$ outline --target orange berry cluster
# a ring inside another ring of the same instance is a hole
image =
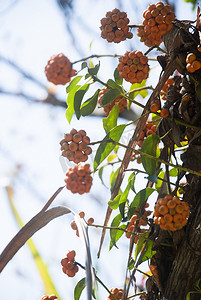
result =
[[[146,230],[139,227],[142,226],[146,226],[148,224],[148,220],[147,218],[151,213],[151,211],[147,210],[145,210],[143,215],[140,219],[138,214],[133,214],[133,216],[131,218],[127,227],[127,231],[130,231],[126,233],[126,237],[129,238],[130,238],[132,234],[129,232],[133,232],[134,229],[136,225],[136,221],[138,220],[137,232],[135,232],[139,235],[135,237],[134,242],[136,244],[139,239],[139,238],[145,231]],[[149,207],[149,205],[150,204],[146,203],[145,208]],[[135,210],[138,212],[139,210],[140,209]]]
[[[48,80],[49,81],[56,85],[60,84],[64,85],[72,79],[70,78],[76,75],[76,70],[72,69],[72,64],[70,61],[64,54],[60,53],[61,54],[54,55],[50,58],[45,67],[45,73]]]
[[[130,21],[127,17],[127,16],[126,12],[122,12],[118,9],[116,8],[111,11],[106,12],[106,17],[102,18],[100,22],[101,22],[101,28],[100,26],[101,32],[101,37],[109,42],[113,42],[118,43],[125,40],[126,38],[130,39],[134,36],[133,35],[129,30],[129,26],[128,25]]]
[[[76,231],[76,234],[79,238],[79,231],[77,225],[75,221],[72,221],[71,224],[71,228]],[[94,223],[94,219],[92,217],[88,219],[87,223],[89,224],[93,224]],[[79,212],[79,214],[80,218],[84,218],[85,217],[85,213],[83,211]]]
[[[71,191],[73,193],[77,193],[81,194],[88,193],[90,190],[92,183],[93,180],[91,174],[90,166],[89,164],[85,164],[85,165],[82,166],[82,165],[75,166],[74,168],[69,168],[68,173],[67,171],[65,180],[67,189]]]
[[[172,28],[172,21],[174,21],[175,17],[174,13],[170,11],[170,7],[169,5],[165,5],[161,2],[157,2],[156,4],[151,4],[149,5],[147,10],[144,11],[143,16],[144,19],[142,23],[143,27],[139,27],[137,31],[137,35],[140,37],[140,41],[143,42],[146,46],[150,47],[154,45],[155,44],[159,45],[162,42],[161,37],[163,35]]]
[[[160,95],[162,100],[167,100],[167,96],[166,98],[168,88],[169,86],[174,84],[174,80],[171,78],[169,78],[165,83],[162,89],[161,90]]]
[[[39,300],[58,300],[57,296],[55,295],[51,295],[47,296],[49,295],[45,295]]]
[[[86,134],[85,130],[81,130],[77,131],[76,129],[72,129],[70,132],[64,135],[64,139],[61,140],[60,144],[61,146],[62,156],[66,157],[69,161],[72,161],[77,164],[80,162],[84,162],[88,159],[88,155],[90,155],[92,151],[91,147],[87,145],[90,143],[90,139]]]
[[[139,147],[141,147],[145,138],[150,135],[155,134],[156,130],[156,125],[155,125],[151,122],[147,122],[145,125],[144,129],[141,133],[139,137],[138,143],[137,143]]]
[[[122,112],[127,105],[127,99],[122,96],[119,96],[110,103],[109,104],[104,106],[103,108],[106,115],[108,116],[110,112],[116,103],[119,103],[119,112]],[[101,107],[102,105],[102,99],[103,95],[109,91],[109,89],[107,89],[106,87],[102,89],[99,93],[98,102]]]
[[[108,295],[107,300],[113,299],[114,296],[115,299],[120,300],[121,300],[123,295],[123,289],[114,288],[113,287],[110,291],[113,296],[113,298],[111,295]]]
[[[157,98],[153,100],[152,101],[150,105],[150,111],[153,112],[153,113],[158,111],[161,107],[161,103],[159,98]],[[160,112],[161,117],[164,118],[168,117],[169,115],[169,110],[166,108],[162,108]]]
[[[76,273],[77,273],[79,269],[77,265],[76,266],[75,261],[74,259],[76,254],[77,253],[74,250],[68,251],[67,255],[66,256],[66,257],[61,260],[62,270],[62,271],[70,277],[74,277]]]
[[[187,62],[186,68],[188,72],[192,73],[200,69],[201,67],[201,62],[197,60],[196,59],[196,55],[193,53],[189,53],[186,58],[186,64]]]
[[[127,51],[124,55],[119,58],[119,63],[117,67],[119,74],[120,77],[131,83],[141,83],[143,80],[148,78],[149,67],[148,62],[148,58],[140,51],[133,51],[131,52]]]
[[[159,198],[154,208],[154,220],[155,224],[158,224],[162,230],[167,230],[174,231],[179,230],[184,227],[187,223],[187,219],[189,215],[189,208],[187,203],[183,201],[181,201],[178,197],[170,195],[167,195],[163,198]]]

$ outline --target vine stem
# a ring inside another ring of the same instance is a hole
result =
[[[77,60],[73,62],[72,61],[72,65],[77,63],[80,62],[85,61],[91,58],[95,58],[106,57],[112,57],[114,58],[119,57],[122,55],[114,54],[115,55],[109,54],[101,54],[103,55],[99,54],[101,55],[95,54],[88,56],[84,58]]]
[[[122,147],[130,150],[134,152],[135,150],[135,153],[140,154],[151,159],[156,160],[156,161],[164,164],[178,169],[182,171],[188,172],[195,175],[200,176],[201,176],[201,173],[198,172],[181,166],[179,165],[175,165],[162,159],[155,157],[147,153],[145,153],[139,150],[137,150],[131,147],[125,145],[121,143],[115,141],[111,139],[107,139],[109,140],[103,140],[89,143],[92,145],[99,144],[103,142],[108,143],[112,143],[116,145],[118,145]]]

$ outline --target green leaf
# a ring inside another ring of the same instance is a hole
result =
[[[159,177],[157,181],[156,185],[155,183],[155,188],[159,193],[160,191],[161,186],[163,182],[163,181],[159,179],[159,178],[163,179],[164,179],[164,175],[165,175],[164,171],[161,171],[158,176]]]
[[[89,66],[92,68],[94,68],[94,65],[91,59],[89,61]]]
[[[103,166],[99,169],[98,174],[98,175],[103,185],[105,185],[103,181],[103,172],[104,166]]]
[[[110,154],[108,157],[107,161],[110,162],[112,162],[117,156],[117,154]]]
[[[110,251],[113,246],[114,246],[118,248],[116,244],[116,243],[120,238],[123,235],[124,231],[122,230],[114,229],[110,229],[110,240],[111,238],[110,243],[109,249]],[[124,224],[120,226],[119,225],[121,222],[121,214],[119,214],[112,220],[111,227],[119,227],[125,229],[126,229],[126,225]]]
[[[111,140],[109,139],[116,141],[114,142],[119,142],[119,140],[126,126],[126,124],[122,124],[115,127],[109,132],[107,134],[99,146],[96,152],[96,154],[94,160],[94,172],[100,164],[112,151],[115,147],[115,144],[110,142],[103,142],[109,140]]]
[[[128,95],[133,99],[138,95],[138,94],[142,96],[144,99],[148,94],[148,93],[146,89],[143,90],[134,92]],[[144,80],[140,83],[135,83],[131,85],[130,90],[130,91],[136,89],[143,87],[146,85],[146,80]]]
[[[144,141],[141,148],[141,151],[152,156],[157,158],[158,157],[160,156],[160,151],[158,147],[159,141],[160,143],[160,138],[155,134],[153,135],[149,135]],[[142,164],[146,172],[150,175],[154,174],[158,163],[156,160],[149,158],[141,154],[140,156],[141,158]]]
[[[77,91],[76,92],[74,98],[74,108],[77,119],[79,119],[81,115],[80,108],[82,100],[85,94],[89,88],[89,84],[85,84]]]
[[[94,94],[92,97],[87,100],[82,104],[80,112],[82,116],[86,116],[91,114],[94,110],[96,107],[98,99],[98,97],[100,89],[98,89]]]
[[[137,210],[135,209],[139,207],[139,205],[140,205],[148,199],[151,194],[156,190],[152,188],[147,188],[140,190],[135,196],[132,202],[131,202],[128,212],[128,214],[129,220],[135,212]]]
[[[110,200],[108,201],[108,205],[113,209],[115,210],[116,209],[119,207],[119,202],[121,195],[119,194],[113,199],[115,200]]]
[[[140,236],[135,248],[135,260],[136,260],[138,256],[142,249],[146,239],[148,237],[149,233],[147,232],[144,233],[144,234]]]
[[[99,64],[95,65],[95,67],[89,68],[88,67],[88,72],[89,74],[94,76],[97,75],[98,72],[100,67],[100,61]]]
[[[66,110],[66,118],[70,125],[72,118],[72,117],[75,111],[74,110],[74,97],[77,90],[81,87],[80,85],[76,85],[68,94],[67,99],[67,104],[68,106]]]
[[[74,300],[79,300],[82,292],[83,290],[86,286],[86,278],[82,278],[76,285],[74,291]]]
[[[176,177],[178,175],[178,171],[177,168],[172,168],[169,172],[169,176],[174,177]]]
[[[83,76],[77,76],[72,80],[71,80],[69,84],[66,88],[66,93],[69,93],[71,90],[72,92],[72,90],[77,84],[81,79]]]
[[[155,183],[157,183],[158,179],[158,175],[161,171],[161,169],[159,169],[156,173],[148,176],[147,179],[152,182]]]
[[[102,107],[103,106],[107,105],[109,104],[118,97],[121,93],[119,89],[110,89],[109,91],[104,94],[101,100]]]
[[[124,220],[125,217],[124,212],[125,206],[128,196],[130,189],[134,190],[133,189],[133,185],[134,183],[133,179],[135,178],[134,175],[135,174],[131,174],[128,179],[128,183],[125,190],[124,191],[121,195],[120,199],[119,200],[119,208],[121,215]]]
[[[111,172],[110,179],[110,186],[111,192],[112,194],[113,190],[115,183],[119,170],[119,167],[115,172]]]
[[[149,242],[148,240],[144,246],[143,252],[139,260],[139,264],[140,264],[145,261],[151,258],[156,252],[157,251],[152,251],[153,241],[150,240]]]
[[[119,105],[120,104],[116,103],[110,112],[110,113],[107,118],[103,118],[103,126],[105,130],[106,134],[107,133],[113,128],[117,125],[117,120],[119,113]]]
[[[81,70],[87,67],[87,62],[82,62],[81,66]]]
[[[123,77],[122,79],[119,75],[119,72],[117,68],[116,68],[114,72],[114,77],[115,81],[118,85],[122,85],[123,81]]]
[[[135,173],[133,173],[129,176],[128,181],[129,183],[130,181],[130,187],[133,192],[136,193],[135,190],[134,186],[135,178],[136,177]]]
[[[134,258],[131,258],[128,265],[128,270],[132,270],[134,267],[134,263],[136,262],[132,259]]]
[[[117,84],[116,82],[111,79],[108,79],[107,84],[111,89],[115,89],[119,90],[120,94],[122,91],[122,87]]]

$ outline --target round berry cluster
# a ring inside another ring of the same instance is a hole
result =
[[[116,8],[111,11],[106,12],[106,17],[102,18],[100,22],[101,22],[101,28],[100,26],[101,32],[101,37],[109,42],[113,42],[118,43],[125,40],[126,38],[130,39],[134,36],[133,35],[129,30],[129,26],[128,25],[130,21],[127,17],[127,14],[124,12],[122,12],[118,9]]]
[[[48,297],[48,295],[44,295],[40,300],[58,300],[57,296],[52,294],[53,295],[49,295]]]
[[[138,143],[137,143],[139,147],[141,147],[145,138],[150,135],[151,135],[155,134],[156,130],[156,125],[155,125],[151,122],[147,122],[145,125],[144,129],[141,133],[139,137]]]
[[[196,55],[193,53],[189,53],[186,58],[186,64],[187,62],[186,68],[188,72],[192,73],[200,69],[201,67],[201,62],[197,60],[196,59]]]
[[[142,27],[139,27],[137,31],[137,35],[140,37],[140,41],[143,42],[146,46],[150,47],[154,45],[155,44],[159,45],[162,42],[161,37],[163,35],[173,27],[172,23],[175,19],[175,15],[174,13],[170,11],[170,7],[169,5],[165,5],[161,2],[157,2],[156,4],[151,4],[149,5],[147,10],[144,11],[143,15],[144,21],[143,19]]]
[[[179,197],[168,195],[167,195],[163,198],[159,198],[154,208],[154,222],[159,225],[162,230],[167,230],[174,231],[179,230],[187,224],[187,219],[189,215],[189,208],[187,203],[183,201],[180,201]]]
[[[77,225],[75,221],[72,221],[71,224],[71,228],[76,231],[76,234],[79,238],[79,231]],[[87,223],[89,224],[93,224],[94,223],[94,219],[92,217],[88,219]],[[84,218],[85,217],[85,213],[83,211],[79,212],[79,214],[80,218]]]
[[[109,104],[104,106],[103,108],[106,115],[108,116],[110,112],[116,103],[119,103],[119,112],[122,112],[127,105],[127,99],[122,96],[119,96],[110,103]],[[105,87],[99,92],[99,95],[98,102],[101,107],[102,105],[102,99],[103,95],[109,91],[110,90]]]
[[[167,100],[167,91],[169,86],[174,84],[174,82],[173,78],[169,78],[165,83],[161,90],[160,94],[161,100]]]
[[[48,80],[49,81],[56,85],[60,84],[64,85],[72,79],[70,78],[76,75],[76,70],[72,69],[72,64],[70,61],[64,54],[61,53],[56,55],[51,56],[50,60],[48,61],[46,66],[45,67],[45,73]]]
[[[77,273],[79,269],[77,265],[76,266],[75,261],[74,259],[76,254],[77,253],[74,250],[68,251],[67,255],[66,256],[66,257],[61,260],[62,270],[62,271],[70,277],[74,277],[76,273]]]
[[[133,216],[131,218],[127,227],[127,231],[126,236],[128,238],[130,238],[132,234],[131,233],[134,229],[136,225],[136,221],[138,221],[137,229],[136,230],[136,234],[139,235],[135,237],[134,242],[136,244],[139,239],[139,238],[145,231],[146,230],[139,227],[142,226],[146,226],[148,223],[148,218],[147,218],[151,213],[151,211],[147,210],[145,210],[143,215],[140,218],[138,213],[139,209],[136,210],[137,214],[133,214]],[[145,208],[149,207],[149,205],[150,204],[146,203]]]
[[[93,180],[91,174],[90,166],[89,164],[85,164],[85,165],[82,166],[82,165],[75,166],[74,168],[69,168],[68,173],[67,171],[65,180],[67,189],[71,191],[73,193],[77,193],[81,194],[88,193],[90,190],[92,183]]]
[[[148,58],[140,51],[133,51],[131,52],[127,51],[124,55],[119,58],[119,63],[117,67],[119,74],[120,77],[131,83],[141,83],[143,80],[148,78],[149,67],[148,62]]]
[[[66,157],[69,161],[72,161],[77,164],[80,162],[84,162],[88,159],[88,155],[90,155],[92,151],[91,147],[87,145],[90,143],[90,139],[86,134],[85,130],[81,130],[77,131],[76,129],[72,129],[70,132],[64,135],[64,139],[61,140],[60,144],[61,146],[62,156]]]
[[[120,300],[122,299],[123,293],[123,289],[114,288],[113,287],[110,291],[111,294],[109,296],[108,294],[107,300],[113,299],[111,300],[113,300],[115,296],[115,299]],[[111,296],[112,293],[113,297]]]

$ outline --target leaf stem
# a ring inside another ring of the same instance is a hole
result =
[[[88,56],[84,58],[77,60],[73,62],[72,61],[72,65],[77,63],[80,62],[85,61],[91,58],[95,58],[106,57],[111,57],[115,58],[116,57],[120,57],[120,55],[114,54],[115,55],[109,54],[101,54],[103,55],[99,54],[100,55],[96,54],[95,54]]]

